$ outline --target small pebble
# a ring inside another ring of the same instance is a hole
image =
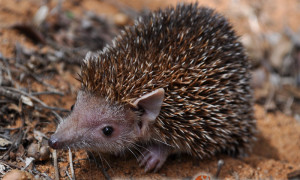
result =
[[[50,151],[48,146],[42,146],[40,149],[40,156],[39,160],[42,161],[48,160],[50,156]]]
[[[115,15],[114,18],[114,22],[116,25],[120,25],[120,26],[128,24],[129,19],[128,18],[125,14],[119,13]]]
[[[30,157],[33,157],[35,160],[42,161],[48,160],[50,157],[50,151],[48,146],[41,146],[39,149],[39,145],[34,143],[33,143],[29,146],[27,155]]]
[[[38,159],[40,155],[39,153],[39,149],[38,144],[33,143],[29,146],[27,155],[30,157],[32,157],[36,159]]]
[[[16,153],[15,153],[11,151],[9,154],[9,156],[11,160],[15,160],[16,158]]]

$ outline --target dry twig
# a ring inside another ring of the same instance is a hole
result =
[[[19,90],[15,88],[6,87],[6,89],[13,91],[14,91],[28,97],[29,98],[40,104],[43,108],[52,110],[65,112],[69,112],[69,110],[61,108],[55,107],[53,107],[49,106],[42,101],[36,97],[33,96],[26,92]]]
[[[70,167],[72,178],[72,180],[75,180],[76,179],[74,170],[73,166],[72,153],[70,147],[69,150],[69,159]]]
[[[108,174],[107,171],[106,171],[101,163],[98,164],[98,165],[101,170],[101,171],[104,176],[106,180],[111,180],[111,178]]]
[[[57,95],[62,96],[66,95],[62,92],[52,91],[44,91],[40,92],[33,92],[30,94],[34,96],[43,95]]]
[[[2,59],[3,63],[4,63],[6,72],[7,72],[9,81],[12,82],[12,77],[10,68],[7,61],[8,61],[8,58],[4,57],[0,52],[0,59]]]
[[[54,162],[55,174],[55,180],[59,180],[59,171],[58,167],[57,154],[56,150],[53,150],[53,154],[52,152]]]
[[[21,169],[23,167],[19,167],[18,165],[13,164],[9,162],[7,162],[3,160],[0,159],[0,163],[6,164],[6,165],[17,169]]]
[[[224,162],[221,158],[218,162],[217,171],[215,177],[216,178],[218,179],[218,177],[224,164]]]
[[[123,13],[127,15],[132,19],[136,19],[139,15],[139,13],[132,8],[125,4],[117,0],[106,0],[104,1],[116,7],[117,8]]]

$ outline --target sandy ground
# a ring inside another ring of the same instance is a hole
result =
[[[224,155],[220,155],[210,159],[199,160],[188,156],[171,156],[161,170],[157,173],[144,173],[143,169],[139,168],[137,163],[135,157],[130,155],[122,158],[116,157],[105,157],[111,167],[108,171],[109,176],[117,179],[119,178],[134,179],[138,178],[145,179],[166,179],[170,178],[189,179],[196,176],[198,174],[202,175],[207,173],[213,175],[216,173],[218,160],[222,159],[225,163],[221,170],[219,178],[224,179],[287,179],[287,174],[300,169],[300,124],[297,120],[278,111],[269,113],[260,105],[255,105],[255,112],[258,130],[257,139],[252,152],[248,157],[242,159],[234,158]],[[215,0],[211,1],[200,1],[199,4],[206,5],[215,8],[220,12],[230,19],[239,35],[252,34],[255,31],[281,31],[287,25],[296,31],[299,27],[300,11],[300,5],[299,1],[295,0],[284,1],[280,0],[252,1],[234,1],[226,1]],[[7,57],[14,57],[14,46],[17,41],[28,48],[37,49],[40,47],[30,41],[23,35],[15,31],[7,28],[16,23],[28,21],[33,15],[42,3],[36,0],[22,1],[13,0],[13,1],[0,0],[0,52]],[[112,19],[120,11],[107,1],[87,0],[85,1],[78,1],[81,6],[76,6],[69,2],[64,2],[63,7],[71,11],[78,16],[88,10]],[[86,160],[87,156],[84,151],[74,151],[75,173],[77,179],[102,179],[104,178],[100,170],[94,162]],[[143,1],[133,0],[127,1],[123,0],[124,3],[133,8],[139,10],[144,8],[153,9],[168,6],[177,2],[169,0],[162,2],[158,0],[149,0]],[[79,87],[79,83],[74,79],[75,75],[68,71],[61,77],[55,77],[48,82],[62,90],[67,89],[68,84],[72,84],[73,87]],[[69,108],[75,102],[75,93],[67,95],[58,102],[54,99],[46,96],[42,99],[49,104],[54,104],[61,107]],[[244,17],[254,12],[247,8],[249,4],[255,6],[257,2],[260,6],[255,9],[261,13],[265,13],[264,19],[259,21],[258,26],[247,21]],[[67,179],[65,171],[68,167],[68,160],[67,153],[63,151],[58,151],[60,174],[62,179]],[[54,170],[52,160],[36,163],[37,170],[47,173],[50,177],[54,178]],[[55,123],[52,122],[42,130],[48,135],[55,130]],[[38,90],[38,86],[31,88]],[[56,1],[52,1],[54,7]]]

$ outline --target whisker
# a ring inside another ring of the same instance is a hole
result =
[[[136,150],[144,157],[144,154],[138,149],[140,148],[137,148],[133,143],[133,148]]]
[[[100,159],[100,160],[103,167],[103,161],[100,153],[98,151],[98,155]]]
[[[90,171],[89,174],[91,178],[92,176],[92,167],[91,160],[92,159],[88,158]],[[96,164],[97,164],[96,160],[92,152],[87,150],[87,155],[88,157],[92,156]]]
[[[138,159],[134,152],[129,148],[127,146],[127,148],[135,157],[138,162]]]
[[[151,151],[147,148],[143,146],[136,143],[133,144],[136,146],[142,148],[149,152]]]
[[[157,141],[171,147],[175,147],[163,141],[153,138],[153,140]]]
[[[88,151],[88,156],[93,158],[94,162],[97,163],[96,159],[94,155],[91,151]]]
[[[104,161],[113,172],[114,173],[113,169],[111,167],[108,162],[109,161],[105,161],[107,160],[103,157],[103,159]],[[98,155],[101,159],[102,160],[100,153],[98,151]],[[102,164],[103,166],[103,163]]]
[[[143,146],[131,141],[124,139],[123,138],[124,141],[129,143],[133,145],[144,149],[149,152],[150,152],[150,150]]]

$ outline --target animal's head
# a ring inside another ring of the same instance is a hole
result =
[[[52,148],[57,149],[68,148],[66,147],[94,150],[102,152],[111,152],[122,151],[131,146],[138,141],[147,139],[150,136],[151,126],[155,121],[160,111],[164,96],[164,90],[161,88],[143,95],[131,103],[113,103],[109,102],[103,97],[99,97],[89,92],[81,91],[78,94],[76,102],[69,116],[62,122],[58,126],[56,131],[49,140],[49,144]]]

